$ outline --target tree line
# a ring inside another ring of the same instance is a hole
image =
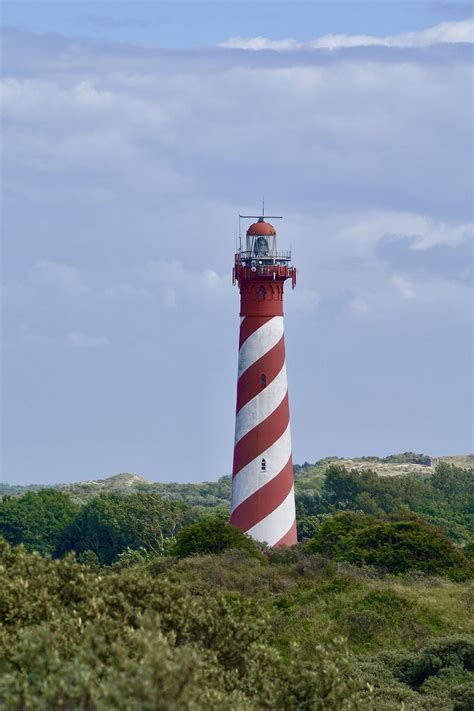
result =
[[[376,566],[389,572],[403,572],[416,568],[432,574],[441,573],[462,578],[469,575],[472,546],[469,538],[472,534],[474,481],[473,470],[440,463],[430,480],[421,480],[411,476],[382,477],[369,470],[360,472],[333,464],[328,469],[321,489],[300,489],[297,495],[297,513],[300,542],[309,541],[310,548],[331,558]],[[125,551],[137,551],[148,556],[176,554],[188,530],[193,532],[187,544],[204,539],[201,547],[191,552],[200,553],[213,552],[212,535],[227,541],[225,522],[228,514],[221,506],[215,510],[190,505],[180,500],[168,500],[153,492],[140,491],[128,494],[105,493],[80,506],[63,492],[48,488],[15,497],[4,497],[0,504],[0,534],[11,544],[23,544],[27,550],[60,557],[72,551],[79,560],[95,561],[101,565],[110,565]],[[228,547],[239,547],[235,533]]]

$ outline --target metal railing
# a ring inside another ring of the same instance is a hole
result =
[[[255,260],[257,263],[259,260],[272,261],[284,260],[287,261],[291,259],[291,251],[270,253],[266,255],[259,254],[253,251],[242,251],[239,253],[241,262],[246,261],[251,261]]]

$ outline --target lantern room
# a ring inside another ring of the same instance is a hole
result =
[[[262,217],[258,221],[250,225],[246,233],[246,251],[251,253],[256,258],[273,256],[276,252],[276,229]]]
[[[273,225],[266,221],[264,217],[259,217],[257,222],[250,225],[246,232],[245,250],[240,250],[240,260],[243,265],[249,262],[252,266],[273,264],[282,265],[287,265],[291,258],[291,252],[279,252],[277,246],[276,230]]]
[[[251,218],[258,219],[247,228],[245,240],[245,248],[242,244],[239,227],[239,246],[235,258],[235,264],[233,272],[233,282],[238,282],[240,287],[243,281],[260,279],[284,281],[291,277],[293,288],[296,282],[296,270],[291,264],[291,251],[278,251],[276,228],[262,216],[239,215],[239,219]],[[279,217],[274,216],[275,219],[282,219]]]

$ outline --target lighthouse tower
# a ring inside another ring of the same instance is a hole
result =
[[[278,251],[275,228],[262,216],[247,229],[245,249],[240,246],[235,256],[233,279],[239,286],[241,298],[237,398],[232,490],[231,523],[257,540],[272,546],[293,545],[297,542],[291,442],[285,356],[283,313],[283,291],[285,280],[290,279],[294,288],[296,281],[296,269],[290,265],[291,253]]]

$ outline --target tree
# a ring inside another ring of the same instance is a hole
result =
[[[139,492],[128,495],[112,493],[102,495],[88,502],[70,525],[56,551],[56,555],[62,555],[68,551],[79,553],[89,550],[94,552],[102,564],[109,564],[126,548],[138,549],[142,548],[156,555],[163,554],[167,538],[171,538],[180,526],[192,519],[192,510],[182,501],[166,501],[159,494]]]
[[[21,496],[7,498],[0,502],[0,532],[6,540],[13,544],[24,544],[27,550],[36,550],[43,553],[53,553],[65,531],[79,511],[79,507],[65,494],[49,487],[36,492],[28,492]]]
[[[474,469],[460,467],[443,462],[439,462],[434,474],[431,478],[431,485],[435,490],[443,495],[444,499],[448,501],[452,508],[457,511],[474,514]]]

